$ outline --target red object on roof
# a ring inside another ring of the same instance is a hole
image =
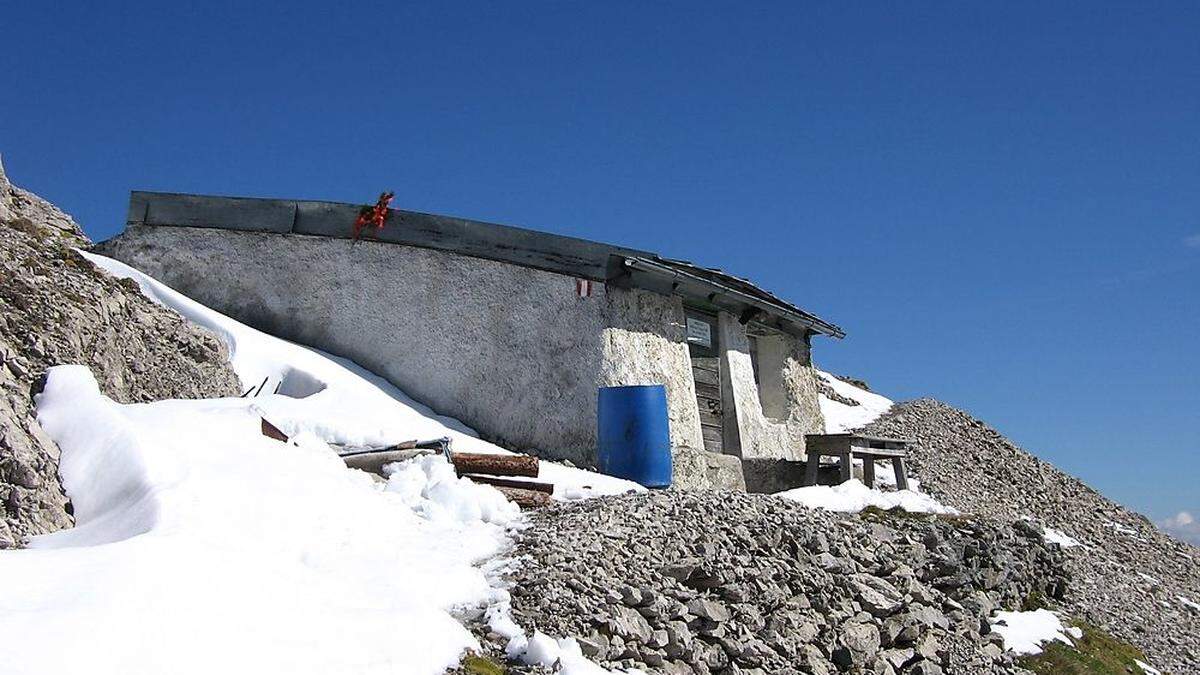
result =
[[[388,191],[381,194],[375,206],[363,206],[354,224],[353,239],[359,239],[363,228],[368,225],[373,227],[377,230],[381,230],[384,226],[389,209],[389,205],[394,197],[394,192]]]

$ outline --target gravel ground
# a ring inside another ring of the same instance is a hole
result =
[[[772,496],[727,492],[664,492],[627,495],[560,504],[534,512],[514,551],[524,561],[513,577],[513,616],[525,629],[578,638],[586,653],[602,665],[668,673],[1019,673],[984,620],[997,608],[1015,608],[1034,593],[1060,597],[1068,584],[1063,550],[1045,543],[1034,523],[1003,524],[980,518],[951,518],[877,512],[853,515],[830,514]]]
[[[1115,503],[1073,477],[1019,448],[990,426],[959,410],[931,398],[896,404],[891,411],[865,429],[871,432],[909,437],[918,441],[911,464],[925,491],[961,511],[1008,519],[1028,515],[1080,541],[1082,546],[1071,548],[1068,566],[1073,579],[1064,607],[1073,615],[1097,625],[1142,649],[1160,670],[1181,674],[1200,673],[1200,608],[1186,604],[1182,599],[1200,604],[1200,549],[1163,534],[1148,519]]]

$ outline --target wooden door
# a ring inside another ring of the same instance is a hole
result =
[[[723,453],[723,414],[719,347],[717,339],[717,317],[701,313],[688,311],[686,315],[688,341],[704,447],[708,452]]]

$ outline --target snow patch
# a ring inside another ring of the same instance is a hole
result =
[[[1003,637],[1005,648],[1019,655],[1031,655],[1041,653],[1043,644],[1052,641],[1058,641],[1073,647],[1072,637],[1078,639],[1083,633],[1077,628],[1064,626],[1057,614],[1045,609],[1038,609],[1033,611],[1017,612],[997,612],[991,621],[992,629]]]
[[[1145,675],[1162,675],[1161,671],[1148,664],[1137,659],[1133,660],[1137,666],[1142,670]]]
[[[856,406],[848,405],[820,394],[819,401],[820,408],[825,421],[825,433],[843,433],[869,424],[885,413],[894,404],[890,399],[849,384],[826,372],[817,370],[817,375],[838,395],[860,403]]]
[[[1200,611],[1200,604],[1197,603],[1183,596],[1177,596],[1177,598],[1181,604],[1193,610]]]
[[[873,506],[886,510],[898,507],[910,512],[957,515],[958,511],[942,504],[929,495],[912,490],[885,492],[868,488],[859,480],[853,479],[836,486],[820,485],[798,488],[777,493],[775,495],[799,502],[810,508],[820,508],[832,511],[845,512],[858,512],[868,507]]]
[[[1062,531],[1049,527],[1043,527],[1044,533],[1043,537],[1046,542],[1058,544],[1065,548],[1069,548],[1083,545],[1079,541],[1071,537]]]

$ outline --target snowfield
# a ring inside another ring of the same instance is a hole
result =
[[[527,637],[506,615],[508,595],[500,580],[504,552],[523,522],[519,510],[494,489],[459,478],[443,457],[428,456],[389,466],[386,484],[346,467],[327,444],[381,444],[449,436],[456,450],[503,453],[454,420],[439,417],[381,379],[349,362],[260,333],[206,308],[116,261],[83,253],[97,265],[138,282],[147,295],[220,334],[229,344],[234,368],[247,388],[267,380],[262,396],[122,405],[103,396],[85,366],[51,368],[37,404],[39,422],[62,450],[60,473],[77,521],[76,528],[34,538],[28,549],[0,552],[0,639],[8,644],[0,673],[79,673],[100,674],[250,672],[275,673],[442,673],[478,643],[452,615],[457,608],[486,606],[494,625],[506,625],[512,655],[532,663],[554,656],[574,673],[606,672],[577,655],[572,642]],[[642,488],[626,481],[544,462],[542,479],[555,483],[555,498],[578,498]],[[260,435],[260,416],[268,419],[292,437],[286,444]]]

